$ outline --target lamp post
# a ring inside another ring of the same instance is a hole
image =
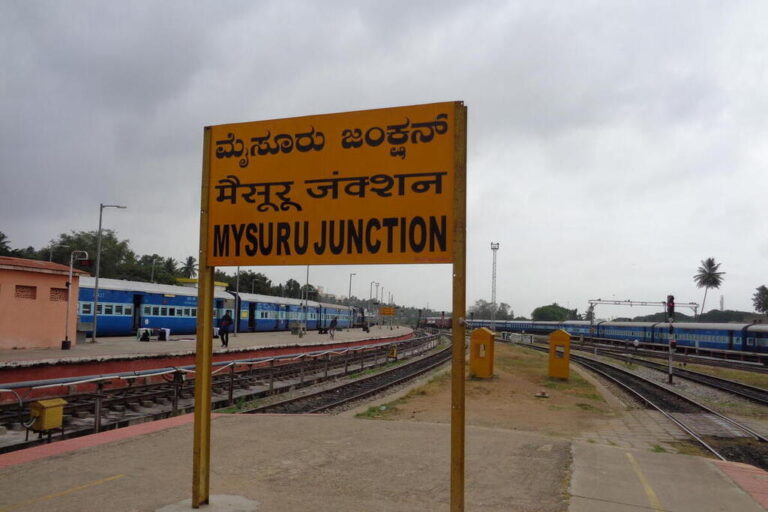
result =
[[[352,277],[356,275],[356,273],[350,273],[349,276],[349,287],[348,300],[351,305],[351,293],[352,281]]]
[[[65,337],[61,345],[61,350],[68,350],[71,346],[71,342],[68,337],[69,328],[70,309],[73,267],[76,255],[78,261],[87,260],[88,258],[88,252],[80,250],[71,251],[70,259],[68,279],[66,283],[67,291],[67,299],[65,325]]]
[[[235,318],[233,319],[234,323],[234,328],[233,337],[237,337],[237,334],[239,330],[240,308],[240,301],[241,303],[239,292],[240,294],[240,266],[237,266],[236,283],[235,308]]]
[[[153,284],[154,282],[154,271],[156,259],[154,256],[152,260],[151,271],[151,278],[150,280]]]
[[[49,247],[49,262],[52,262],[53,249],[56,247],[70,248],[69,247],[68,245],[60,244],[51,244]]]
[[[100,264],[101,245],[102,237],[102,224],[103,210],[106,208],[115,208],[124,209],[128,207],[120,205],[106,205],[100,202],[100,208],[99,223],[97,237],[96,273],[95,277],[94,292],[93,328],[92,333],[91,343],[96,343],[96,334],[98,318],[98,298],[99,286]]]

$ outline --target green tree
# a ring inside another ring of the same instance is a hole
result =
[[[705,292],[701,309],[702,315],[705,311],[705,304],[708,291],[711,288],[718,289],[722,283],[725,272],[719,271],[720,263],[716,263],[714,258],[711,257],[701,261],[701,265],[698,269],[697,274],[693,276],[693,278],[698,288],[705,288]]]
[[[293,279],[289,279],[284,286],[285,292],[285,296],[291,298],[301,298],[301,286],[298,281]]]
[[[107,278],[124,279],[123,270],[136,262],[136,256],[130,248],[128,240],[119,240],[113,230],[102,230],[101,260],[100,265],[100,277]],[[95,272],[95,262],[97,258],[96,252],[98,231],[73,231],[67,234],[62,234],[53,243],[68,247],[67,251],[84,250],[88,252],[90,260],[94,262],[94,267],[85,267],[77,263],[76,267],[90,273]]]
[[[753,296],[753,304],[756,311],[764,314],[768,315],[768,289],[764,284],[756,289],[756,292]]]
[[[10,245],[10,241],[6,235],[2,232],[0,232],[0,256],[10,256],[12,252]]]
[[[163,267],[166,273],[170,275],[175,277],[179,272],[178,267],[178,263],[173,257],[169,257],[164,259],[163,263]]]
[[[482,299],[478,299],[469,309],[469,316],[474,315],[474,319],[490,319],[493,317],[497,320],[506,320],[511,318],[514,316],[509,304],[503,303],[497,304],[495,305]],[[495,311],[495,318],[494,315],[494,309]]]
[[[536,308],[532,313],[532,319],[535,321],[554,321],[561,322],[567,320],[576,320],[580,318],[576,309],[571,310],[560,306],[556,303],[553,304]]]
[[[197,275],[198,267],[197,260],[192,256],[188,256],[180,270],[183,277],[189,278],[193,278]]]
[[[314,301],[318,300],[319,296],[319,292],[313,285],[309,284],[301,286],[300,294],[300,298],[306,298],[307,300]]]

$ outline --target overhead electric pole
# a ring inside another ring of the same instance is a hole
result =
[[[500,244],[498,243],[491,242],[491,249],[493,254],[492,273],[492,284],[491,303],[492,305],[491,320],[495,322],[496,310],[496,272],[497,252],[499,248]]]

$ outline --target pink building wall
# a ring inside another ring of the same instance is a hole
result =
[[[0,257],[0,349],[14,349],[45,348],[60,349],[65,335],[65,322],[67,303],[67,291],[68,267],[60,264],[17,258]],[[79,284],[79,271],[74,271],[72,284],[68,336],[74,346],[76,341],[77,308]]]

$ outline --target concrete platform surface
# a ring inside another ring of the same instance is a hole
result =
[[[211,504],[200,509],[205,512],[296,511],[425,511],[449,509],[449,424],[373,421],[335,416],[215,415],[212,424]],[[467,427],[466,511],[591,511],[756,512],[766,510],[757,502],[768,494],[768,474],[750,466],[717,462],[709,459],[568,441],[530,433],[489,428]],[[192,435],[191,415],[0,455],[0,511],[151,511],[174,512],[190,510]]]
[[[756,488],[751,496],[731,470],[744,464],[722,463],[712,459],[623,448],[616,448],[580,442],[573,445],[573,473],[570,486],[570,512],[612,512],[667,511],[716,512],[761,512],[765,510],[760,503],[763,494],[768,491],[768,474],[751,466],[746,466],[754,471],[762,491]]]
[[[170,341],[161,342],[157,341],[143,342],[137,341],[135,337],[108,337],[98,338],[96,343],[81,343],[73,345],[70,350],[48,349],[38,349],[0,350],[0,367],[4,363],[23,361],[55,360],[84,358],[89,359],[116,356],[146,354],[169,354],[194,353],[196,349],[196,341],[193,335],[172,335]],[[368,333],[359,328],[344,330],[336,333],[333,340],[326,334],[320,334],[316,331],[309,331],[303,338],[286,331],[231,334],[228,348],[223,348],[219,339],[213,339],[214,353],[253,348],[260,348],[274,346],[305,345],[340,343],[372,339],[388,338],[411,334],[412,328],[402,326],[386,327],[373,326]]]
[[[450,481],[449,452],[450,427],[442,424],[374,421],[315,415],[297,416],[223,416],[216,417],[212,423],[211,511],[230,510],[215,502],[217,496],[238,496],[258,503],[257,511],[303,512],[311,511],[409,511],[448,510]],[[178,503],[191,497],[192,424],[175,417],[174,427],[84,448],[85,438],[62,442],[80,443],[78,450],[0,468],[0,510],[101,512],[154,511],[172,505],[168,510],[183,510]],[[565,496],[570,458],[570,444],[566,441],[512,431],[469,427],[467,431],[467,511],[562,511],[566,508]],[[142,424],[123,431],[139,432]]]

